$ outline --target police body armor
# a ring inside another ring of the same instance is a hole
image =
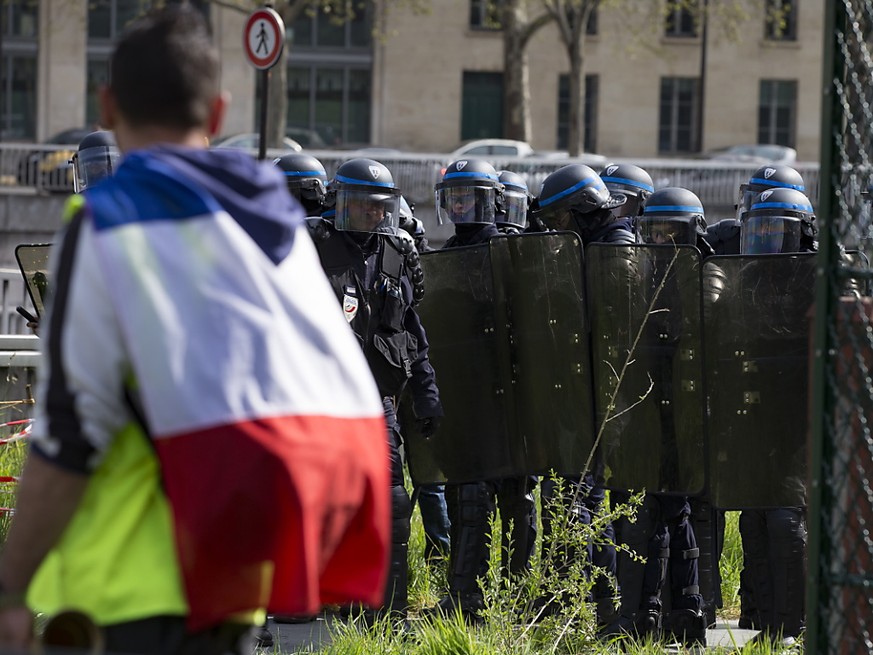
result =
[[[412,375],[412,366],[418,356],[419,345],[416,337],[405,329],[404,320],[413,303],[404,290],[404,277],[424,279],[409,262],[410,256],[415,251],[409,240],[385,234],[373,234],[363,245],[327,226],[325,236],[315,239],[322,265],[334,291],[341,300],[345,316],[361,344],[380,393],[383,397],[399,395]],[[375,261],[375,270],[366,270],[366,262]],[[354,249],[364,250],[363,258]],[[417,252],[413,262],[417,262]]]
[[[592,356],[598,428],[603,431],[599,447],[610,475],[606,486],[617,489],[645,489],[651,492],[695,495],[704,489],[704,411],[700,268],[700,252],[692,246],[652,245],[619,246],[593,243],[586,252],[590,302],[592,306]]]
[[[487,244],[436,251],[421,255],[428,291],[417,311],[428,332],[430,360],[439,375],[445,418],[437,435],[425,441],[412,429],[407,434],[410,472],[416,484],[446,482],[457,483],[548,473],[552,469],[565,474],[579,474],[593,443],[590,380],[590,357],[586,327],[581,245],[571,232],[493,237]]]
[[[709,437],[710,493],[714,505],[724,509],[799,507],[806,505],[807,411],[811,310],[814,297],[815,254],[713,256],[704,263],[704,279],[719,278],[723,287],[712,286],[704,297]]]

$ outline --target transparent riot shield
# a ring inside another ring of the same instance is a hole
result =
[[[546,474],[552,471],[566,475],[580,475],[593,445],[593,432],[589,336],[585,313],[585,297],[581,243],[577,235],[569,233],[530,234],[492,239],[489,243],[495,270],[495,293],[509,329],[512,384],[516,401],[508,408],[511,412],[512,446],[519,456],[517,463],[519,474]]]
[[[603,458],[608,487],[693,496],[703,491],[705,483],[702,315],[700,284],[700,254],[695,247],[666,245],[624,246],[593,244],[586,250],[586,267],[591,311],[593,371],[600,453]]]
[[[805,506],[808,415],[808,375],[812,303],[814,296],[815,254],[710,257],[703,268],[708,415],[710,492],[714,505],[727,509]]]
[[[45,303],[50,292],[48,264],[51,244],[21,244],[15,248],[15,256],[26,285],[27,290],[36,311],[36,317],[41,318],[45,311]]]
[[[410,402],[402,402],[402,425],[411,477],[416,485],[441,482],[457,483],[505,477],[515,474],[514,454],[509,445],[506,406],[513,403],[509,369],[508,340],[505,336],[505,322],[496,320],[492,265],[488,244],[478,246],[444,250],[422,254],[421,261],[425,277],[426,293],[417,310],[430,344],[429,357],[434,368],[445,415],[437,433],[428,440],[421,437],[411,416]]]

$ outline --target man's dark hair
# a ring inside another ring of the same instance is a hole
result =
[[[152,11],[134,22],[119,40],[111,59],[110,87],[115,97],[119,111],[134,126],[153,125],[187,129],[205,125],[208,119],[211,102],[219,92],[219,56],[212,43],[206,21],[200,12],[186,3],[182,5],[171,5]]]

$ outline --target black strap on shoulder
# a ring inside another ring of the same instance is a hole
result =
[[[387,277],[393,280],[399,285],[403,271],[406,257],[401,251],[400,247],[396,239],[390,236],[382,236],[385,245],[382,249],[380,261],[380,272]]]

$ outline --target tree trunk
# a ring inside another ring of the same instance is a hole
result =
[[[584,118],[585,96],[583,54],[583,38],[578,38],[570,44],[568,53],[570,61],[569,86],[570,105],[569,110],[568,154],[574,157],[584,152]]]
[[[268,148],[282,148],[282,140],[285,135],[287,116],[287,57],[290,44],[286,42],[285,47],[277,63],[270,71],[270,76],[268,92],[268,102],[266,136]]]
[[[503,119],[503,137],[529,142],[531,133],[529,78],[529,71],[524,31],[527,24],[526,0],[518,0],[514,2],[507,2],[502,12],[501,19],[504,34],[503,41],[504,81],[503,102],[504,106]]]

